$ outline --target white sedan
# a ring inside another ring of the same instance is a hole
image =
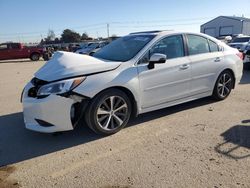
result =
[[[50,133],[61,131],[72,130],[76,124],[86,124],[97,133],[107,135],[115,133],[125,127],[131,116],[136,116],[143,113],[175,105],[208,96],[212,96],[219,101],[228,97],[231,91],[239,82],[242,76],[243,65],[242,60],[242,53],[211,37],[203,34],[168,31],[153,31],[133,33],[116,40],[95,53],[93,57],[66,52],[59,52],[39,70],[35,73],[34,77],[25,87],[22,96],[24,119],[26,128],[35,131]]]

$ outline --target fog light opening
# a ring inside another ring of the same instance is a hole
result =
[[[75,106],[73,104],[70,111],[70,116],[72,120],[75,119]]]
[[[72,105],[70,111],[70,115],[72,126],[74,127],[76,126],[78,121],[80,117],[80,103],[76,103]]]

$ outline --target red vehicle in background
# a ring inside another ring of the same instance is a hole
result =
[[[18,59],[23,58],[29,58],[33,61],[35,61],[39,60],[42,55],[43,57],[44,50],[43,52],[43,48],[39,47],[28,47],[24,46],[20,43],[4,43],[0,44],[0,60]]]

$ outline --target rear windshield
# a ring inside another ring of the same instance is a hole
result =
[[[248,42],[250,39],[250,37],[240,37],[242,38],[237,38],[233,39],[232,43],[239,43]]]
[[[120,61],[124,62],[129,60],[133,58],[139,51],[155,37],[155,35],[129,35],[124,37],[123,37],[116,40],[107,45],[95,53],[93,56],[97,58],[113,61]]]

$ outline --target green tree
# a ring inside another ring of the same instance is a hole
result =
[[[81,38],[80,34],[74,31],[69,29],[65,29],[62,34],[61,37],[61,41],[66,43],[75,42],[79,42]]]
[[[43,45],[45,43],[43,39],[41,39],[40,44]]]
[[[56,43],[60,43],[60,39],[59,38],[55,38],[54,42]]]
[[[84,32],[81,37],[81,40],[88,40],[89,37],[87,33],[85,32]]]

